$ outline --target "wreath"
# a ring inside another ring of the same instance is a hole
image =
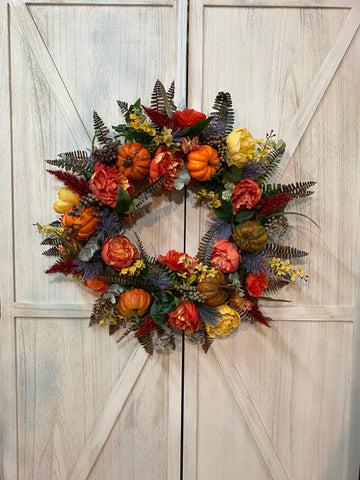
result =
[[[46,235],[41,244],[49,247],[42,254],[59,258],[45,273],[70,275],[87,287],[100,293],[93,306],[89,325],[108,325],[110,335],[122,328],[119,341],[132,332],[149,354],[156,350],[172,350],[176,348],[176,336],[183,332],[187,339],[201,345],[206,353],[214,337],[228,335],[238,328],[241,322],[259,323],[269,327],[271,319],[263,314],[258,305],[259,299],[273,301],[272,294],[297,279],[307,280],[302,266],[297,264],[308,253],[286,244],[289,213],[285,209],[294,199],[305,198],[312,194],[313,181],[285,185],[266,183],[278,166],[285,149],[284,140],[276,140],[272,130],[264,140],[255,140],[246,128],[233,128],[234,114],[231,95],[220,91],[215,99],[212,113],[208,116],[192,109],[178,110],[174,103],[174,82],[167,91],[158,80],[153,89],[150,108],[143,106],[139,98],[133,105],[117,101],[126,123],[108,129],[97,113],[93,114],[95,133],[91,151],[66,152],[46,162],[58,169],[46,170],[64,184],[53,209],[62,217],[47,225],[37,224],[39,231]],[[193,257],[173,249],[156,258],[148,255],[140,237],[135,233],[136,240],[130,241],[127,235],[141,206],[156,192],[180,190],[189,183],[196,192],[194,197],[208,206],[214,213],[200,242],[197,255]]]

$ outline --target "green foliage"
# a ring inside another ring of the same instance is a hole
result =
[[[194,124],[194,125],[186,127],[180,132],[179,136],[182,137],[186,137],[193,138],[196,136],[200,135],[209,125],[213,117],[210,117],[203,119]]]
[[[251,208],[253,209],[240,210],[235,216],[235,223],[238,224],[244,223],[245,221],[249,220],[253,217],[255,210],[255,208]]]
[[[242,178],[242,174],[240,169],[234,165],[230,165],[223,174],[222,177],[224,182],[227,183],[234,182],[239,180]]]
[[[232,223],[233,215],[233,207],[231,201],[229,201],[223,200],[222,203],[221,207],[217,208],[213,208],[213,210],[217,217]]]
[[[155,323],[162,325],[165,319],[165,315],[176,308],[176,301],[174,297],[170,294],[165,292],[161,292],[158,297],[152,305],[150,309],[150,313]]]
[[[274,148],[271,150],[265,158],[266,165],[266,169],[264,173],[259,177],[258,182],[263,182],[273,174],[280,163],[283,154],[285,150],[284,146],[279,146],[281,147]]]
[[[116,205],[114,209],[115,212],[120,215],[121,214],[127,213],[131,207],[133,201],[129,194],[128,193],[124,191],[124,189],[120,187],[119,192],[116,199]]]

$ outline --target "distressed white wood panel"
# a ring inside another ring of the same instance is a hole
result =
[[[234,124],[248,128],[259,139],[272,128],[283,138],[289,132],[292,153],[302,137],[283,177],[285,181],[317,180],[316,194],[312,199],[296,204],[292,209],[307,214],[321,224],[321,231],[303,219],[289,216],[294,230],[289,242],[311,253],[304,265],[311,278],[308,283],[281,291],[279,297],[293,300],[291,305],[262,306],[267,313],[283,321],[274,323],[272,330],[261,327],[250,329],[222,342],[217,351],[223,352],[216,362],[194,348],[187,349],[186,388],[193,401],[186,414],[186,426],[189,432],[185,468],[188,478],[218,478],[220,474],[230,479],[238,471],[246,478],[333,479],[356,479],[359,460],[359,438],[349,427],[349,423],[358,429],[358,407],[352,398],[354,411],[349,418],[351,390],[358,391],[358,382],[355,376],[359,364],[352,365],[352,356],[358,363],[358,327],[351,322],[357,318],[358,238],[359,192],[358,141],[359,37],[355,35],[359,21],[358,11],[346,9],[344,2],[331,3],[338,8],[297,8],[303,5],[319,7],[318,2],[294,2],[194,1],[190,10],[190,65],[189,104],[207,113],[218,90],[231,91],[237,115]],[[194,254],[207,214],[205,210],[187,211],[187,243],[189,252]],[[341,322],[343,315],[324,322],[324,315],[340,308],[348,312],[348,323]],[[254,409],[243,409],[249,395]],[[269,435],[274,450],[266,442]]]
[[[14,231],[15,263],[11,264],[13,239],[3,251],[8,254],[9,272],[15,271],[15,283],[10,284],[5,298],[6,328],[4,332],[8,348],[1,353],[8,376],[4,374],[6,423],[3,430],[1,458],[4,462],[4,480],[45,478],[62,479],[86,479],[175,478],[179,477],[180,407],[180,357],[177,353],[167,356],[154,356],[154,361],[145,365],[147,357],[138,347],[138,341],[128,338],[119,345],[101,328],[88,329],[86,320],[95,297],[70,279],[49,277],[42,272],[52,261],[41,257],[40,237],[31,223],[43,223],[57,217],[51,209],[60,185],[45,173],[44,158],[54,158],[60,152],[91,147],[82,143],[87,131],[92,133],[92,112],[95,108],[107,124],[114,125],[121,122],[116,100],[135,101],[140,95],[144,104],[148,104],[154,83],[158,77],[168,86],[174,78],[177,86],[176,102],[181,103],[185,97],[186,4],[181,0],[177,2],[126,2],[110,5],[68,3],[60,6],[47,3],[34,5],[12,4],[10,8],[10,53],[4,52],[4,60],[12,66],[11,82],[13,166],[8,158],[4,170],[6,176],[14,175],[14,201],[8,217],[9,235]],[[166,197],[157,197],[151,206],[146,206],[147,217],[139,215],[136,226],[151,254],[161,253],[173,246],[181,250],[183,246],[183,205],[179,194],[169,210]],[[11,205],[11,193],[4,187],[6,201]],[[7,39],[7,27],[5,23],[1,38]],[[20,313],[14,339],[15,316]],[[18,301],[26,302],[27,307],[18,309]],[[10,216],[14,212],[13,229]]]
[[[48,54],[54,65],[88,131],[92,133],[92,112],[94,108],[108,125],[114,125],[123,121],[116,103],[117,99],[133,102],[140,96],[145,104],[149,102],[153,86],[158,76],[167,86],[174,79],[179,83],[176,101],[180,103],[184,99],[183,80],[184,66],[177,61],[180,49],[182,35],[178,27],[178,15],[176,6],[156,4],[148,6],[132,6],[114,5],[101,7],[84,5],[43,6],[37,5],[30,8],[30,14],[23,16],[28,23],[35,22],[39,45],[43,42],[45,47],[34,55],[14,22],[12,33],[12,62],[16,67],[17,75],[13,79],[14,122],[14,154],[16,158],[25,160],[14,163],[15,175],[27,178],[27,188],[15,185],[15,200],[23,205],[21,216],[15,216],[16,244],[17,299],[36,302],[49,298],[56,302],[89,303],[89,295],[78,288],[67,279],[50,279],[41,273],[50,264],[48,259],[33,258],[30,265],[24,266],[21,253],[30,249],[39,239],[36,229],[31,225],[37,221],[43,223],[54,217],[51,198],[55,201],[59,183],[46,174],[44,159],[53,158],[60,152],[78,148],[85,149],[90,147],[89,143],[80,145],[74,143],[63,119],[46,76],[48,71],[55,72],[46,64],[51,64],[50,60],[41,57]],[[158,245],[164,244],[164,250],[181,239],[183,230],[181,196],[170,208],[167,200],[155,199],[157,213],[137,224],[137,230],[144,235],[146,247],[159,251]],[[21,280],[29,270],[35,281],[24,284]],[[24,214],[31,222],[22,222]],[[56,91],[61,100],[62,91]],[[156,239],[151,246],[150,238]],[[20,64],[24,73],[20,75]]]

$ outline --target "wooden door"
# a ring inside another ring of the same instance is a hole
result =
[[[290,1],[280,0],[191,0],[190,8],[189,104],[206,112],[210,111],[216,92],[231,91],[236,115],[235,124],[249,129],[256,138],[262,138],[272,129],[287,142],[287,152],[276,180],[284,183],[308,180],[317,180],[316,194],[296,209],[321,224],[320,230],[302,217],[290,217],[294,232],[292,244],[311,252],[306,268],[310,278],[306,285],[281,292],[280,297],[293,300],[291,306],[262,306],[275,321],[271,330],[261,326],[249,328],[226,340],[214,342],[208,354],[192,349],[186,349],[185,390],[186,406],[185,479],[304,480],[357,480],[359,468],[359,230],[359,94],[360,64],[359,3],[339,0]],[[187,237],[188,253],[194,253],[207,212],[187,209]]]
[[[56,200],[59,184],[45,172],[45,159],[55,158],[60,152],[90,148],[93,133],[92,114],[94,108],[106,124],[115,125],[121,118],[116,99],[133,102],[140,96],[145,104],[149,103],[152,88],[158,77],[168,86],[175,78],[177,103],[185,103],[186,4],[181,0],[151,0],[112,2],[95,1],[15,3],[0,2],[1,83],[0,94],[3,111],[1,118],[1,196],[2,214],[1,257],[4,268],[1,278],[1,408],[0,477],[5,480],[46,479],[173,479],[179,476],[181,357],[178,353],[167,356],[157,355],[152,363],[137,342],[129,338],[119,344],[104,331],[87,328],[94,297],[69,279],[51,278],[43,273],[52,260],[41,256],[40,238],[34,223],[46,224],[53,218],[52,199]],[[136,227],[150,251],[160,253],[172,247],[183,249],[183,203],[179,197],[174,216],[164,199],[155,200],[157,212],[139,221]]]

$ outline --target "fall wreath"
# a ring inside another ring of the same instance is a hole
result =
[[[95,134],[91,151],[78,151],[63,153],[47,163],[58,168],[47,171],[64,184],[53,209],[62,217],[47,225],[37,224],[40,232],[46,235],[41,244],[49,246],[44,254],[59,257],[46,273],[60,273],[74,277],[86,287],[100,293],[94,304],[89,324],[107,324],[110,334],[122,329],[119,341],[132,332],[150,355],[155,350],[175,350],[176,334],[183,331],[190,341],[200,344],[206,352],[215,337],[231,334],[242,322],[258,323],[269,326],[270,318],[265,317],[258,305],[258,299],[271,299],[271,294],[297,279],[307,280],[303,267],[297,263],[308,253],[286,244],[286,233],[289,227],[286,208],[290,201],[312,195],[313,181],[285,185],[265,183],[278,166],[286,145],[271,132],[262,140],[257,140],[244,128],[233,128],[234,114],[230,93],[218,92],[210,116],[191,109],[178,110],[174,104],[174,83],[167,89],[157,80],[152,94],[150,107],[143,106],[139,98],[133,105],[117,101],[126,123],[108,129],[95,111],[93,116]],[[138,209],[156,192],[182,189],[188,183],[196,190],[195,198],[207,204],[214,214],[210,220],[195,257],[173,250],[154,258],[147,253],[139,236],[135,234],[137,241],[130,241],[127,234],[133,223]]]

